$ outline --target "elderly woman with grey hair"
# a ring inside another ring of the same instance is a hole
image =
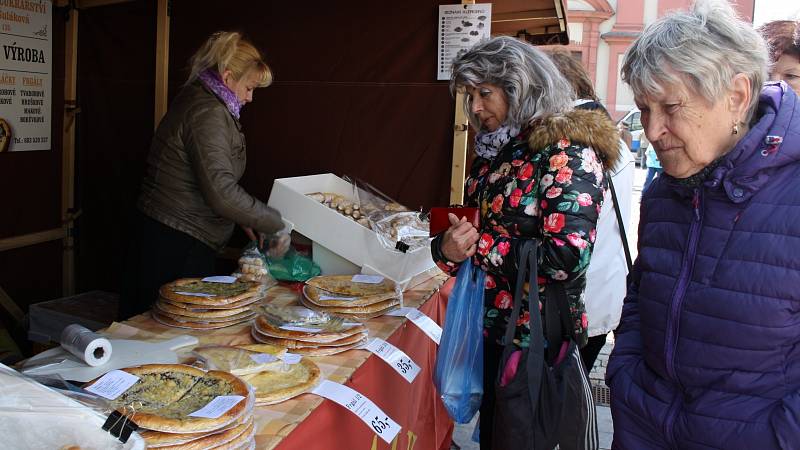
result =
[[[622,69],[623,79],[632,87],[646,133],[665,170],[644,195],[641,207],[638,257],[631,275],[621,320],[606,376],[611,393],[615,449],[800,449],[800,193],[800,101],[784,82],[766,82],[767,52],[763,41],[748,23],[740,21],[725,1],[698,1],[690,12],[673,13],[648,26],[627,52]]]
[[[539,268],[540,308],[546,291],[561,290],[569,302],[564,335],[547,345],[553,356],[547,363],[557,364],[564,355],[565,342],[573,340],[583,347],[587,340],[587,320],[582,296],[586,283],[585,276],[596,236],[596,225],[606,186],[604,167],[614,164],[618,155],[618,136],[613,124],[603,113],[596,111],[572,110],[574,91],[547,56],[530,45],[509,37],[498,37],[478,44],[453,62],[452,90],[466,93],[464,108],[472,125],[476,129],[475,150],[477,154],[467,179],[465,205],[480,207],[481,221],[478,229],[465,220],[451,216],[452,226],[432,242],[433,257],[443,270],[454,274],[461,263],[478,265],[487,272],[484,300],[484,395],[480,413],[480,439],[482,448],[492,448],[495,384],[502,352],[501,341],[512,311],[517,273],[517,253],[526,240],[537,240],[541,243]],[[531,336],[528,306],[524,304],[516,324],[514,343],[520,348],[527,347],[532,340],[544,340],[544,335]],[[510,364],[502,368],[504,380],[513,379],[517,366]],[[518,438],[495,428],[493,436],[513,441]],[[509,448],[495,439],[494,448]],[[593,430],[583,430],[591,438]]]

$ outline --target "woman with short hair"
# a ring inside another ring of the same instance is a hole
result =
[[[673,13],[649,25],[626,52],[622,68],[623,80],[631,86],[647,136],[664,168],[642,199],[637,258],[630,280],[615,344],[605,375],[611,394],[615,449],[797,449],[800,425],[800,263],[800,107],[797,95],[782,83],[766,83],[767,52],[762,38],[745,22],[738,19],[727,1],[698,1],[690,11]]]
[[[496,439],[520,439],[515,436],[493,428],[496,378],[503,348],[501,343],[513,306],[519,249],[526,240],[540,240],[539,278],[542,290],[562,289],[566,293],[570,311],[566,313],[571,329],[565,330],[561,342],[548,342],[549,348],[559,350],[569,338],[584,346],[587,340],[587,322],[583,301],[586,273],[595,239],[596,225],[606,186],[604,165],[613,165],[617,157],[618,136],[612,124],[602,112],[573,110],[574,91],[546,55],[528,44],[509,37],[497,37],[478,44],[454,60],[451,90],[465,92],[465,111],[477,133],[475,140],[476,157],[466,181],[465,205],[480,207],[481,215],[480,230],[465,220],[451,220],[454,224],[431,243],[434,259],[446,272],[455,273],[461,263],[476,264],[487,272],[484,300],[484,391],[480,414],[480,432],[481,448],[510,448]],[[531,335],[529,309],[524,303],[513,341],[519,348],[528,347],[530,340],[545,338]],[[582,442],[585,436],[589,445],[575,448],[596,448],[597,430],[587,428],[573,438]],[[517,367],[503,367],[504,379],[513,378]],[[540,291],[540,306],[546,295]],[[584,412],[593,416],[593,410]]]
[[[769,80],[783,80],[798,93],[800,92],[800,21],[780,20],[766,23],[757,29],[767,42],[770,57]]]

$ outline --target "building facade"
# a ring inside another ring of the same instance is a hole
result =
[[[580,59],[594,82],[597,95],[606,106],[614,118],[618,119],[635,106],[631,91],[622,81],[619,74],[624,54],[634,39],[640,34],[644,27],[672,10],[689,8],[693,0],[568,0],[567,5],[568,9],[567,14],[570,42],[567,48],[576,58]],[[734,7],[743,19],[753,22],[754,0],[733,0]]]

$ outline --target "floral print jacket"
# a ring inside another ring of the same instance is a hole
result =
[[[539,119],[505,145],[494,159],[476,158],[466,181],[465,205],[481,207],[480,237],[477,250],[472,262],[487,271],[485,294],[484,332],[491,341],[500,343],[513,306],[514,285],[517,274],[517,249],[522,240],[535,238],[541,240],[539,265],[540,305],[544,299],[543,290],[556,283],[562,283],[569,302],[574,337],[580,346],[585,345],[587,338],[587,322],[583,299],[586,272],[595,240],[596,226],[606,186],[604,168],[612,165],[618,156],[618,137],[611,121],[602,112],[577,110],[561,115]],[[525,303],[517,324],[516,345],[527,346],[530,338],[529,311]],[[455,274],[459,266],[440,258],[436,263],[445,271]]]

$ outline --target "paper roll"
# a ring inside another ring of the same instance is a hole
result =
[[[70,324],[62,332],[60,343],[63,348],[90,366],[94,367],[102,365],[109,361],[112,353],[112,347],[110,342],[102,336],[78,324]]]

